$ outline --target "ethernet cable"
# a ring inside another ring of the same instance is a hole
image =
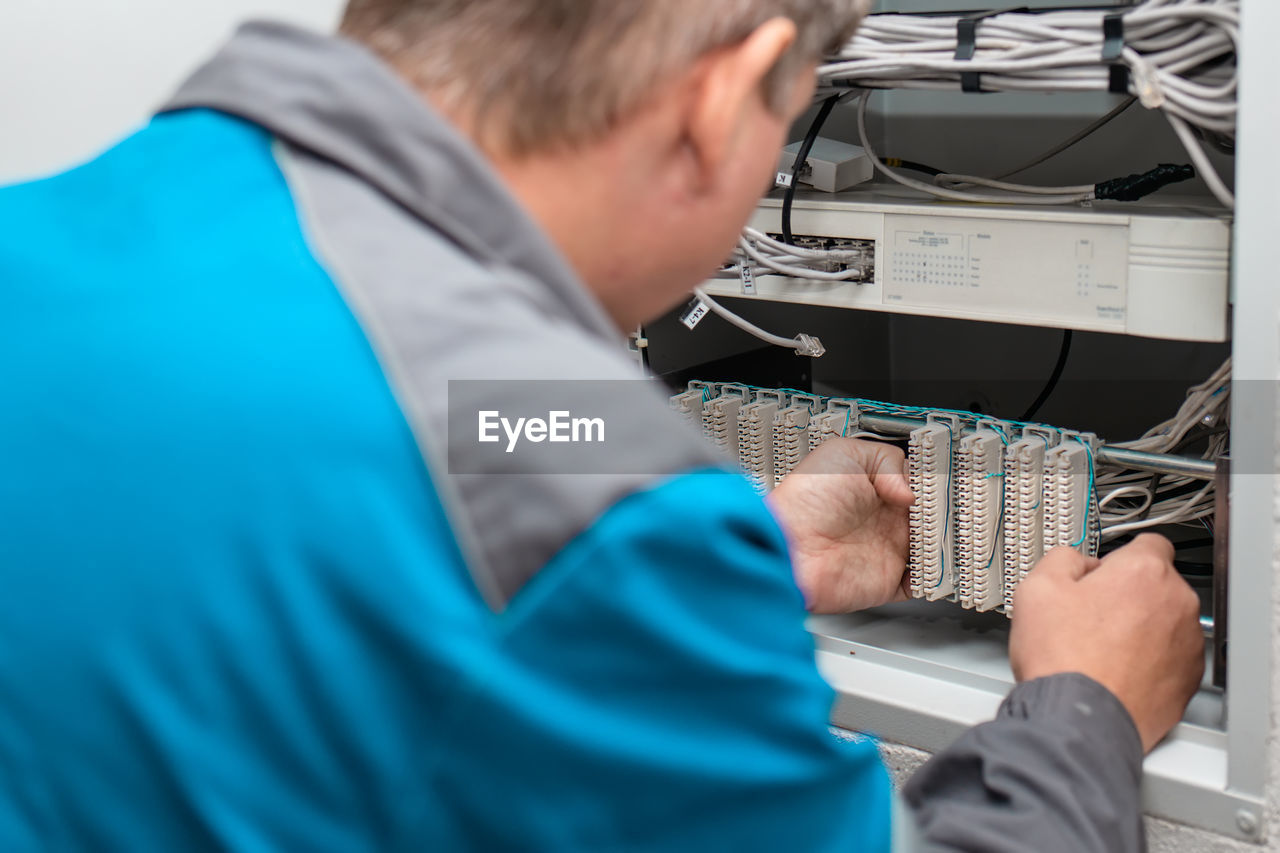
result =
[[[960,16],[872,15],[841,53],[819,69],[821,97],[850,88],[971,89],[976,76],[981,91],[1110,91],[1114,86],[1113,66],[1127,69],[1128,91],[1147,108],[1162,110],[1215,198],[1230,209],[1234,199],[1190,128],[1235,139],[1237,81],[1234,60],[1239,30],[1239,0],[1146,0],[1128,10],[1109,14],[1093,11],[1058,11],[1035,14],[1004,13],[984,18],[975,27],[971,59],[958,58]],[[1007,203],[1015,199],[987,194],[955,195],[954,182],[975,184],[1016,193],[1019,204],[1066,204],[1090,200],[1091,186],[1034,188],[1001,180],[1042,160],[992,179],[969,176],[941,176],[937,186],[915,181],[882,168],[881,172],[897,182],[950,200]],[[1115,42],[1107,31],[1108,19],[1122,21],[1122,39]],[[1044,160],[1079,140],[1074,137]],[[1115,56],[1104,59],[1109,48]]]
[[[1100,511],[1107,509],[1113,501],[1119,498],[1132,496],[1143,498],[1142,502],[1135,507],[1121,514],[1111,516],[1112,521],[1117,524],[1134,519],[1148,512],[1154,500],[1154,492],[1149,488],[1138,486],[1120,486],[1110,491],[1098,500],[1098,506]]]
[[[1189,500],[1168,505],[1161,513],[1142,520],[1122,523],[1111,523],[1104,526],[1103,535],[1104,541],[1109,541],[1130,532],[1171,524],[1191,522],[1207,517],[1215,511],[1212,504],[1204,505],[1204,499],[1213,497],[1214,485],[1211,481],[1205,485]]]
[[[1102,521],[1109,539],[1124,533],[1171,523],[1194,523],[1216,512],[1213,490],[1205,487],[1186,495],[1197,483],[1185,478],[1169,477],[1165,478],[1099,466],[1097,487],[1107,492],[1099,501],[1103,514]],[[1158,453],[1176,452],[1187,441],[1196,439],[1194,432],[1198,427],[1220,431],[1207,436],[1203,459],[1217,458],[1226,452],[1228,437],[1224,430],[1229,425],[1231,362],[1229,358],[1204,382],[1189,389],[1185,400],[1173,417],[1151,428],[1140,439],[1115,443],[1116,447]]]
[[[746,228],[740,238],[737,258],[739,265],[749,260],[767,271],[817,281],[835,282],[858,281],[866,277],[861,265],[865,255],[860,251],[850,251],[819,249],[807,249],[779,242],[754,229]],[[815,269],[813,265],[820,265],[826,269]]]
[[[1171,418],[1153,427],[1137,440],[1119,443],[1120,447],[1151,452],[1167,452],[1180,443],[1195,426],[1211,421],[1216,422],[1227,417],[1229,412],[1229,391],[1232,368],[1232,359],[1227,359],[1208,379],[1188,390],[1186,398],[1176,414]]]
[[[1165,116],[1189,154],[1198,172],[1218,201],[1230,210],[1234,209],[1236,198],[1213,166],[1204,150],[1195,138],[1188,123],[1182,118],[1170,112],[1166,112]]]
[[[824,249],[800,247],[779,241],[755,229],[747,227],[743,231],[733,259],[739,268],[751,263],[753,272],[771,272],[821,282],[859,282],[868,279],[866,268],[867,252],[861,249]]]
[[[1049,187],[1019,184],[969,175],[938,174],[931,184],[905,175],[891,168],[876,152],[867,131],[866,114],[871,91],[862,94],[858,104],[857,125],[860,141],[876,170],[894,182],[944,200],[988,204],[1012,204],[1054,206],[1085,203],[1101,199],[1133,200],[1171,183],[1188,179],[1192,174],[1188,168],[1164,164],[1146,173],[1094,184]],[[1224,204],[1232,200],[1228,191],[1211,167],[1203,150],[1190,138],[1195,154],[1211,169],[1206,181],[1216,194],[1220,191],[1227,194],[1220,197]],[[996,189],[999,193],[983,193],[960,189],[966,186],[980,186]],[[1180,121],[1170,115],[1170,121]]]
[[[825,347],[817,337],[802,333],[792,338],[786,338],[764,330],[731,311],[712,298],[702,288],[695,288],[693,292],[711,311],[736,327],[771,345],[795,350],[798,355],[816,358],[825,354]]]
[[[984,194],[953,189],[922,181],[902,174],[886,165],[874,149],[867,130],[866,117],[868,103],[872,93],[869,89],[859,97],[857,112],[857,127],[861,145],[866,151],[875,169],[889,179],[906,187],[946,200],[966,202],[993,203],[1015,203],[1038,205],[1057,205],[1081,203],[1094,200],[1094,186],[1084,186],[1053,188],[1044,188],[1045,194],[1025,194],[1021,196],[1010,194]]]
[[[1239,33],[1239,0],[1146,0],[1122,11],[1067,10],[1032,13],[1007,12],[985,18],[975,27],[971,59],[958,58],[961,15],[874,15],[867,17],[853,39],[818,72],[824,94],[855,86],[869,88],[964,89],[972,74],[981,75],[977,83],[981,91],[1108,91],[1113,87],[1112,64],[1128,69],[1129,89],[1148,109],[1164,109],[1207,131],[1234,134],[1236,77],[1233,60]],[[1105,20],[1117,17],[1122,21],[1122,39],[1113,42]]]

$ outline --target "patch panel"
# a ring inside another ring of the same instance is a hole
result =
[[[1031,434],[1012,444],[1005,453],[1004,470],[1004,611],[1012,614],[1014,594],[1019,583],[1024,579],[1044,553],[1044,479],[1048,440],[1044,435]]]
[[[752,396],[750,390],[743,386],[726,385],[721,387],[718,395],[712,396],[704,406],[702,413],[702,424],[704,432],[708,439],[721,448],[732,457],[737,457],[739,452],[738,431],[738,416],[741,408]]]
[[[739,464],[758,493],[765,494],[775,486],[775,445],[777,420],[781,409],[788,405],[787,395],[776,392],[759,392],[754,401],[746,403],[738,411],[738,450]]]
[[[907,477],[916,500],[910,510],[909,541],[907,576],[912,597],[939,600],[953,595],[956,585],[953,486],[953,445],[957,429],[952,423],[933,421],[912,432],[909,440],[907,456]]]
[[[1046,474],[1044,486],[1045,519],[1044,524],[1044,548],[1046,552],[1058,547],[1082,548],[1088,537],[1089,515],[1087,511],[1091,498],[1089,487],[1090,475],[1089,449],[1083,444],[1064,443],[1048,451],[1046,455]]]
[[[780,411],[775,421],[773,434],[774,454],[774,487],[794,470],[810,450],[811,428],[814,415],[820,411],[822,404],[821,398],[811,395],[796,394],[791,397],[790,405]]]
[[[976,433],[963,437],[958,444],[955,456],[955,562],[958,581],[957,600],[967,608],[985,611],[1004,606],[1003,541],[1003,436],[996,428],[980,428]]]
[[[692,389],[669,399],[671,409],[679,414],[690,423],[696,425],[701,425],[704,408],[706,401],[704,393],[701,389]]]
[[[1046,426],[1003,421],[971,413],[919,410],[871,401],[835,398],[739,385],[698,382],[671,398],[671,407],[691,419],[699,418],[708,436],[735,458],[758,492],[767,493],[792,472],[809,453],[833,437],[864,436],[906,441],[906,474],[916,500],[909,513],[907,576],[911,597],[933,601],[950,600],[970,610],[1012,613],[1015,589],[1050,548],[1065,546],[1096,556],[1100,540],[1099,514],[1093,494],[1098,443],[1094,436]],[[885,415],[910,426],[885,435],[872,427]]]

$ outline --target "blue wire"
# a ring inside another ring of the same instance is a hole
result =
[[[1089,522],[1092,505],[1092,497],[1094,492],[1096,471],[1094,465],[1092,447],[1079,436],[1073,436],[1086,448],[1090,469],[1089,485],[1086,500],[1082,537],[1070,547],[1077,548],[1084,544],[1089,534]]]

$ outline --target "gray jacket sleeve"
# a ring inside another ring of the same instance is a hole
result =
[[[903,796],[914,815],[921,848],[931,851],[1071,853],[1126,853],[1146,850],[1139,798],[1143,752],[1140,737],[1127,710],[1110,691],[1083,675],[1063,674],[1016,686],[1002,705],[995,720],[969,730],[956,743],[930,760],[905,786]]]

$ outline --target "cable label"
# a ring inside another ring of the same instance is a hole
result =
[[[744,263],[739,265],[739,269],[742,288],[742,293],[746,295],[756,295],[756,287],[753,270],[749,263]]]
[[[776,176],[776,186],[780,188],[787,189],[791,187],[793,183],[794,177],[791,173],[783,172],[779,171]]]
[[[695,299],[681,316],[680,320],[688,329],[693,330],[699,325],[709,312],[709,307],[702,299]]]

